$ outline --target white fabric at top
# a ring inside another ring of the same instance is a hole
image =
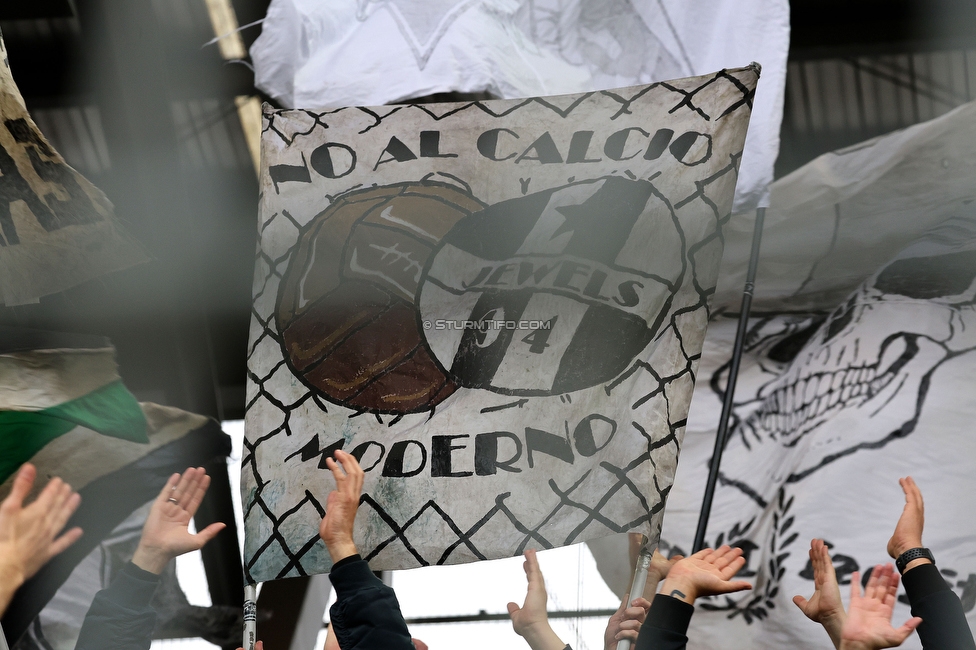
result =
[[[759,62],[764,68],[741,166],[734,206],[735,213],[766,204],[779,144],[789,37],[789,0],[576,0],[350,0],[326,3],[319,0],[272,0],[261,35],[252,48],[256,85],[286,106],[311,108],[378,105],[441,92],[489,92],[500,99],[582,92],[653,82]]]

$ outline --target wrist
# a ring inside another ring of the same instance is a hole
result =
[[[842,639],[838,648],[838,650],[875,650],[874,647],[863,642],[847,640]]]
[[[139,568],[152,574],[159,575],[164,571],[171,558],[169,554],[160,549],[144,546],[140,544],[133,556],[132,563]]]
[[[693,604],[697,596],[697,590],[692,582],[685,580],[668,578],[664,582],[661,592],[665,595],[675,598],[689,604]]]
[[[527,624],[521,629],[520,634],[529,646],[534,650],[561,650],[566,646],[552,629],[547,619]]]
[[[358,550],[354,543],[351,539],[342,539],[344,540],[326,541],[327,549],[334,564],[347,557],[358,554]]]
[[[892,559],[896,559],[907,551],[916,548],[923,548],[923,544],[921,538],[918,538],[895,546],[889,553]]]
[[[4,585],[4,588],[8,588],[11,592],[16,591],[26,580],[26,575],[24,569],[19,563],[10,561],[2,557],[4,553],[0,552],[0,584]]]
[[[905,574],[909,569],[919,565],[921,560],[925,560],[929,563],[934,564],[934,557],[929,549],[922,547],[913,547],[903,552],[895,559],[895,564],[900,574]]]
[[[927,558],[919,558],[906,564],[905,568],[902,574],[906,573],[910,570],[918,566],[929,564],[935,564]]]
[[[843,628],[847,617],[846,613],[842,608],[837,611],[829,613],[821,617],[819,622],[826,632],[835,648],[840,648]]]

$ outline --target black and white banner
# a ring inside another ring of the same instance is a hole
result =
[[[247,576],[256,581],[327,571],[330,563],[316,531],[332,480],[323,460],[339,447],[355,454],[366,471],[366,486],[356,532],[356,543],[375,569],[392,569],[511,556],[530,548],[549,548],[626,530],[641,530],[656,540],[675,467],[718,266],[759,69],[748,67],[687,79],[595,93],[514,100],[310,111],[265,109],[261,216],[255,275],[243,476]]]

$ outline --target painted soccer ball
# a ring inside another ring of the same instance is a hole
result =
[[[332,402],[358,411],[396,414],[429,411],[458,388],[433,361],[422,338],[422,329],[414,303],[422,272],[435,245],[459,220],[484,206],[460,188],[430,181],[378,187],[347,193],[314,218],[303,229],[279,289],[276,317],[287,364],[305,383]]]

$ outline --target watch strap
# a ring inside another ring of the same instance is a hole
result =
[[[902,553],[895,561],[896,566],[900,574],[904,574],[907,565],[911,562],[915,560],[924,558],[930,560],[934,566],[935,562],[933,554],[928,548],[918,547],[907,550]]]

